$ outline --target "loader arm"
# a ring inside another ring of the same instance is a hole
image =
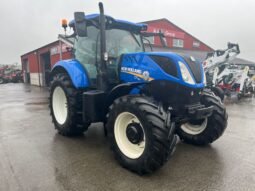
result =
[[[214,53],[208,55],[206,60],[205,60],[203,64],[204,70],[205,72],[209,72],[214,70],[216,67],[220,67],[220,66],[225,64],[233,60],[240,52],[239,46],[238,44],[228,43],[228,48],[225,50],[217,50],[213,52]]]

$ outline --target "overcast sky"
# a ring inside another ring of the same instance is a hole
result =
[[[239,43],[241,51],[240,57],[248,60],[255,61],[255,0],[134,0],[102,0],[105,8],[105,13],[115,18],[138,22],[162,18],[166,18],[199,39],[215,49],[223,49],[227,46],[227,42]],[[61,18],[72,19],[74,11],[83,11],[87,14],[98,12],[98,1],[94,0],[0,0],[0,39],[1,43],[0,52],[0,64],[10,64],[16,62],[20,62],[20,55],[56,40],[58,34],[63,32],[60,24]]]

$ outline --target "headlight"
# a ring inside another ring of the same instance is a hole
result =
[[[178,63],[180,67],[180,69],[182,76],[183,80],[187,83],[191,84],[195,84],[195,82],[190,73],[188,69],[185,64],[179,61]]]

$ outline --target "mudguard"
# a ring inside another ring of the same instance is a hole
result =
[[[51,76],[55,74],[56,72],[61,71],[59,72],[63,71],[63,69],[67,72],[75,88],[86,88],[90,86],[89,79],[86,71],[82,64],[80,63],[76,60],[64,60],[57,62],[52,69],[51,74]]]

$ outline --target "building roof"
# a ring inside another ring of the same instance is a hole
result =
[[[53,45],[59,42],[59,40],[57,40],[53,42],[45,45],[41,47],[34,50],[28,52],[20,56],[22,57],[27,56],[29,54],[39,51],[39,50]]]
[[[255,66],[255,62],[254,62],[240,58],[236,58],[230,63],[237,64],[251,65]]]
[[[181,31],[189,35],[193,38],[200,42],[201,43],[202,43],[209,48],[213,50],[214,50],[213,48],[208,45],[192,35],[183,29],[177,26],[177,25],[165,18],[161,18],[161,19],[152,20],[148,21],[144,21],[140,23],[144,23],[146,24],[158,22],[162,21],[166,21],[167,22],[171,25],[172,25]]]

